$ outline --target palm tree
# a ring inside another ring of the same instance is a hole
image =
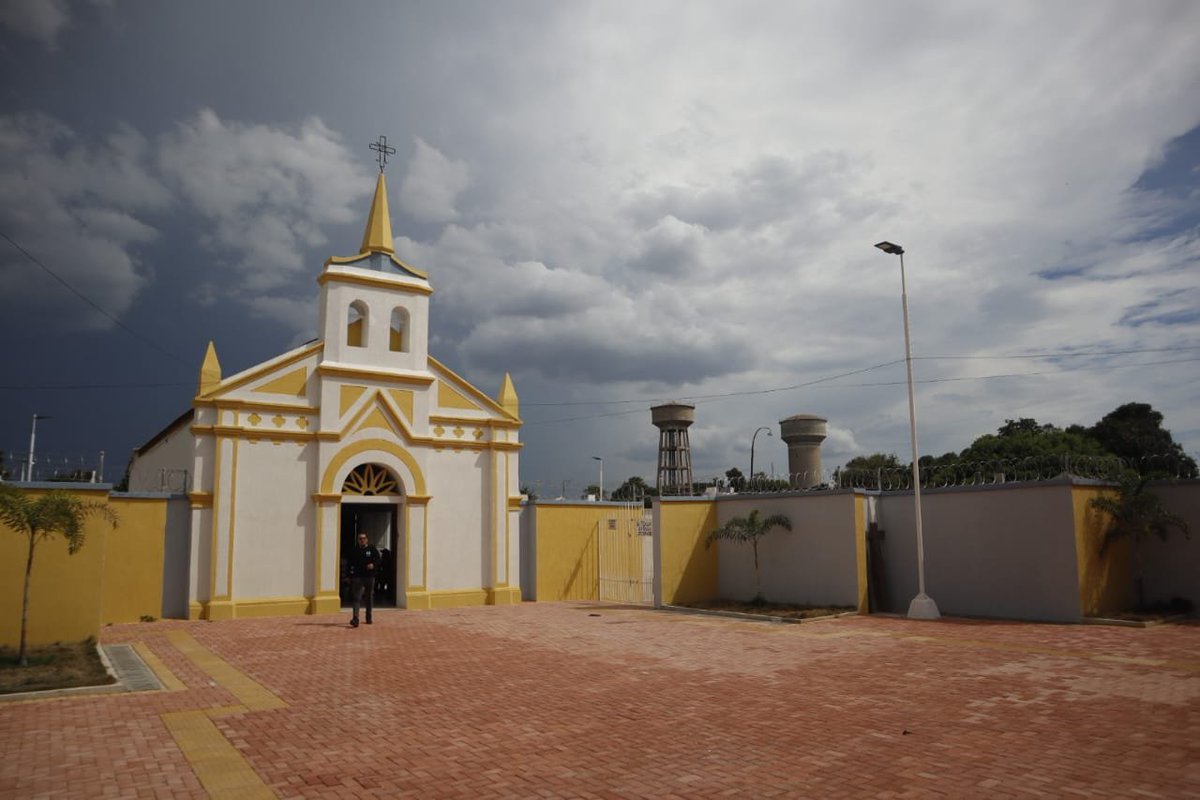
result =
[[[118,523],[117,516],[107,504],[84,501],[63,490],[52,490],[33,500],[27,493],[7,484],[0,484],[0,523],[27,537],[29,542],[25,571],[18,660],[21,666],[28,666],[26,651],[30,580],[36,544],[60,533],[66,540],[69,554],[75,554],[84,544],[83,522],[90,516],[97,515],[110,522],[115,530]]]
[[[750,542],[753,548],[756,586],[756,595],[752,603],[758,605],[764,604],[765,600],[762,594],[759,573],[758,542],[772,527],[779,527],[791,532],[792,528],[790,520],[782,514],[775,514],[760,520],[759,512],[756,508],[750,512],[749,517],[734,517],[708,535],[706,539],[706,549],[716,540],[725,540],[736,542]]]
[[[1187,523],[1181,517],[1166,510],[1158,496],[1144,489],[1147,479],[1129,473],[1120,480],[1119,495],[1095,497],[1091,501],[1091,506],[1109,515],[1111,521],[1102,541],[1100,551],[1103,556],[1110,544],[1122,538],[1132,538],[1134,558],[1134,582],[1139,610],[1146,608],[1143,570],[1142,543],[1151,534],[1165,541],[1171,529],[1177,529],[1182,532],[1185,538],[1191,538]]]

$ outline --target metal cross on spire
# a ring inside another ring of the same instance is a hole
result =
[[[387,162],[387,156],[396,154],[396,148],[388,146],[386,135],[380,135],[378,141],[369,144],[370,149],[377,152],[377,160],[380,166],[380,172],[383,172]]]

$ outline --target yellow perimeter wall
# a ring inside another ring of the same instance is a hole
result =
[[[534,505],[536,540],[536,598],[541,601],[576,600],[598,600],[598,528],[611,512],[603,506],[595,504],[577,505]]]
[[[660,532],[662,599],[663,604],[677,604],[717,598],[719,594],[717,547],[705,548],[705,537],[718,526],[715,500],[706,500],[666,501],[656,503],[654,511],[656,528]]]
[[[1130,540],[1126,538],[1114,542],[1101,558],[1100,548],[1108,522],[1107,517],[1091,507],[1090,500],[1101,495],[1116,496],[1115,489],[1071,486],[1081,614],[1085,616],[1100,616],[1129,609],[1134,605],[1134,593],[1132,583],[1132,546]]]
[[[85,544],[74,556],[68,554],[65,539],[56,535],[36,545],[30,583],[28,645],[35,646],[60,641],[77,641],[96,636],[106,623],[136,621],[143,615],[160,616],[162,607],[163,556],[167,497],[147,499],[118,496],[110,497],[106,489],[86,489],[70,486],[69,492],[88,502],[107,502],[119,518],[116,530],[98,516],[90,517],[85,528]],[[0,645],[14,646],[19,642],[24,572],[28,551],[28,538],[4,527],[0,531]],[[34,497],[44,494],[46,489],[29,489]]]

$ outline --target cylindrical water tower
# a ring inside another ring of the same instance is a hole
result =
[[[660,496],[681,495],[691,495],[693,480],[688,429],[694,421],[695,406],[676,402],[670,402],[651,408],[652,422],[660,430],[656,485]]]
[[[797,414],[780,421],[780,436],[788,446],[789,482],[793,488],[804,489],[821,484],[821,463],[820,446],[827,434],[827,419],[815,415]]]

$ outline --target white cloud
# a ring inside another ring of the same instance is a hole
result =
[[[61,279],[114,316],[123,314],[147,283],[147,270],[138,257],[139,247],[157,238],[157,230],[142,218],[169,205],[170,195],[153,173],[147,141],[126,126],[92,144],[85,141],[60,122],[44,115],[0,116],[0,228]],[[105,328],[112,324],[7,242],[0,250],[0,304],[6,314],[15,319],[53,319],[56,329]]]
[[[406,174],[400,188],[400,207],[417,219],[426,222],[450,222],[460,218],[455,206],[459,195],[470,184],[470,173],[465,162],[448,158],[435,148],[418,138],[415,143],[415,150],[407,166]]]
[[[355,221],[362,213],[358,201],[370,191],[370,184],[337,135],[316,117],[290,128],[222,120],[214,111],[205,108],[161,139],[158,156],[159,168],[182,198],[189,202],[211,228],[205,242],[224,260],[232,287],[239,296],[255,296],[278,290],[298,274],[315,269],[308,257],[309,249],[326,243],[322,225]]]

